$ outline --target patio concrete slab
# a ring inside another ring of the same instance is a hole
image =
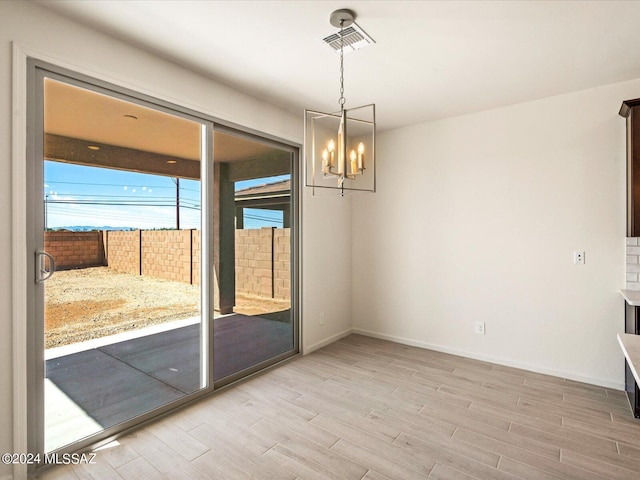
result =
[[[69,426],[79,423],[86,423],[86,430],[94,434],[96,424],[107,428],[140,415],[184,396],[199,389],[200,335],[200,324],[193,324],[177,328],[98,347],[46,360],[46,376],[56,394],[46,396],[47,421],[46,442],[53,450],[69,443]],[[214,319],[214,379],[218,380],[293,349],[292,324],[258,317],[233,314]],[[62,409],[75,413],[56,415]],[[69,410],[70,403],[76,407]],[[83,435],[71,439],[79,440]]]
[[[229,315],[215,320],[214,327],[214,379],[218,380],[286,352],[293,348],[293,334],[291,324],[267,319],[255,316],[235,315]]]
[[[47,378],[72,401],[98,423],[104,427],[110,427],[181,397],[185,394],[173,387],[164,383],[97,349],[95,349],[47,361]]]
[[[199,380],[200,376],[200,325],[196,324],[174,330],[122,342],[100,348],[101,351],[162,382],[180,391],[184,394],[192,393],[200,388]]]

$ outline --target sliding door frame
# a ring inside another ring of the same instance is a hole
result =
[[[43,59],[41,55],[14,43],[14,108],[23,107],[14,115],[12,156],[13,214],[12,225],[13,261],[12,274],[14,281],[13,301],[14,415],[14,452],[44,453],[44,323],[36,318],[43,304],[34,304],[33,273],[35,269],[34,244],[38,219],[32,218],[41,186],[34,185],[43,175],[34,175],[33,165],[42,164],[43,132],[41,100],[35,95],[42,95],[42,79],[46,76],[125,100],[194,120],[201,124],[206,137],[201,156],[208,160],[201,165],[202,216],[202,300],[201,320],[204,324],[201,340],[201,359],[205,358],[201,379],[207,381],[207,386],[178,400],[55,451],[61,453],[90,449],[109,442],[133,429],[217,391],[241,378],[247,378],[300,354],[301,267],[300,176],[299,145],[234,124],[90,75],[78,73],[76,66],[63,67]],[[281,148],[291,153],[291,248],[291,293],[293,336],[293,349],[264,362],[214,383],[213,375],[213,285],[214,277],[212,217],[213,195],[213,130],[223,131]],[[14,465],[14,475],[17,480],[45,469],[47,465]]]

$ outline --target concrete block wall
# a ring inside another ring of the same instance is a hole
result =
[[[106,265],[117,271],[139,275],[146,275],[151,277],[196,284],[200,284],[200,232],[196,230],[136,230],[134,231],[110,231],[104,232],[106,257]]]
[[[56,265],[56,269],[60,270],[105,265],[103,241],[101,231],[82,232],[60,231],[47,231],[44,235],[44,247],[45,251],[53,256]]]
[[[274,298],[287,299],[291,298],[291,267],[290,263],[291,257],[291,240],[289,227],[282,229],[276,229],[273,231],[274,235],[274,261],[273,265],[274,277]]]
[[[201,242],[200,231],[196,230],[192,230],[191,233],[192,240],[191,273],[191,278],[192,284],[200,285],[201,275],[201,270],[200,266],[201,256]]]
[[[144,230],[141,235],[141,274],[147,276],[186,283],[191,283],[191,271],[192,267],[191,248],[192,230]]]
[[[278,229],[270,227],[264,227],[259,229],[236,230],[236,250],[235,254],[236,270],[236,291],[247,294],[265,297],[286,299],[290,297],[290,229]]]
[[[140,275],[141,233],[140,229],[135,231],[104,231],[104,241],[106,248],[106,265],[119,272],[130,273]]]
[[[200,230],[137,230],[133,231],[77,232],[45,232],[45,250],[54,256],[57,268],[64,269],[106,265],[116,271],[193,284],[200,284],[200,265],[201,245]],[[291,296],[290,229],[265,228],[258,229],[235,230],[235,242],[236,290],[241,293],[270,298],[287,299]]]
[[[236,270],[236,291],[271,298],[273,297],[272,284],[272,227],[257,229],[236,230],[236,250],[235,254]]]

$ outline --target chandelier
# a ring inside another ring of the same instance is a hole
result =
[[[306,185],[313,188],[314,195],[317,188],[338,190],[342,196],[347,192],[358,191],[375,192],[375,105],[371,104],[347,109],[344,93],[344,54],[345,46],[352,48],[363,36],[372,41],[354,22],[355,14],[351,10],[341,9],[333,12],[330,17],[331,25],[340,29],[338,33],[324,39],[339,52],[340,66],[340,95],[338,101],[340,111],[331,113],[305,110],[304,147],[305,153]]]

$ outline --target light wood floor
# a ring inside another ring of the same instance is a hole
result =
[[[46,479],[227,479],[402,479],[564,479],[640,479],[640,422],[632,418],[626,398],[622,392],[354,335],[228,390],[120,439],[117,446],[96,452],[98,464],[56,468],[40,477]]]

